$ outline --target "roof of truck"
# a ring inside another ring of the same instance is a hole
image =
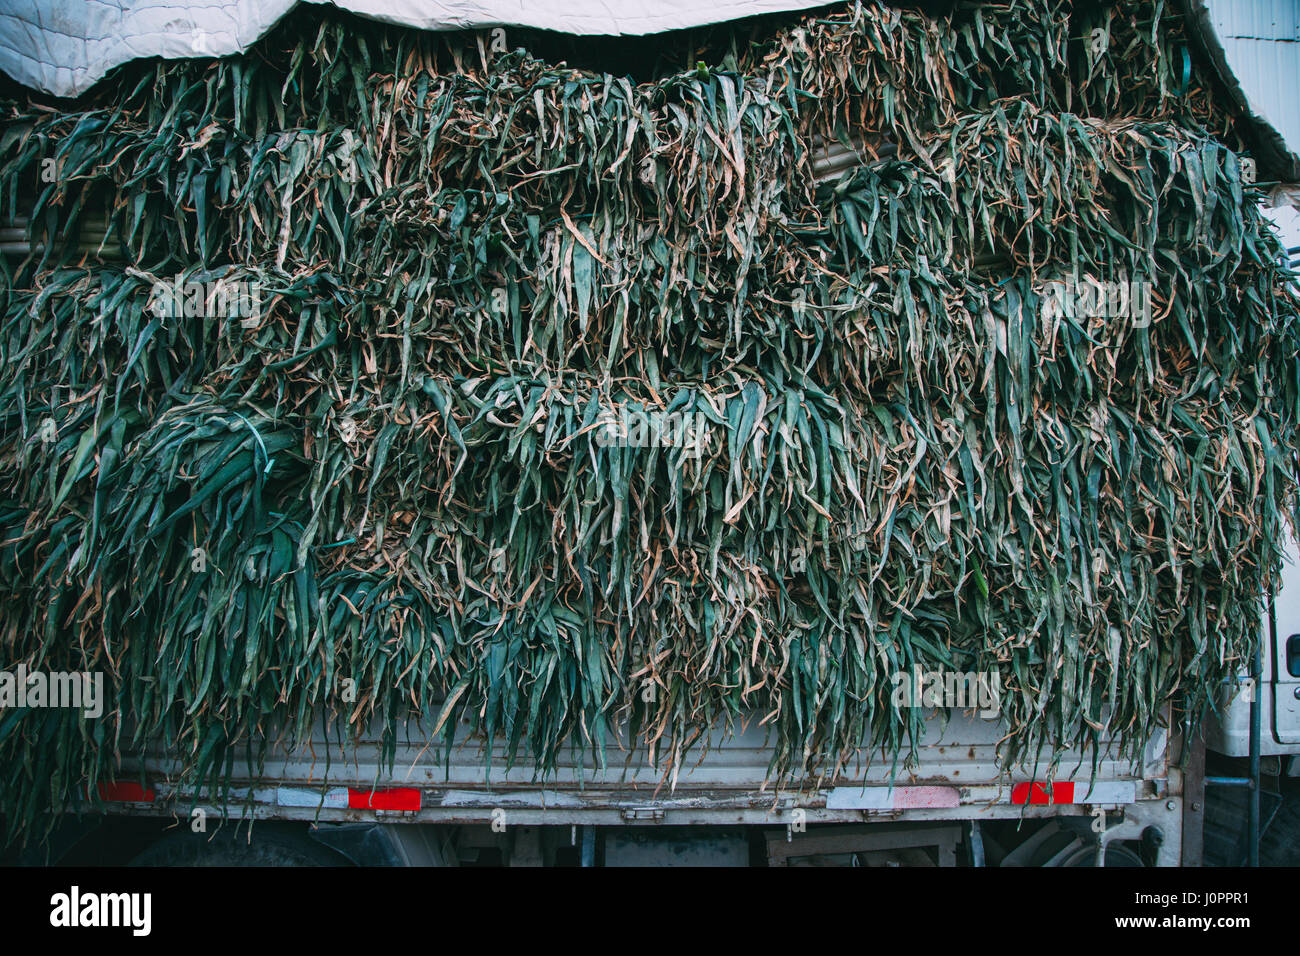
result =
[[[0,0],[0,69],[24,85],[58,96],[79,96],[117,66],[140,57],[176,58],[229,55],[246,50],[297,4],[297,0],[29,0]],[[1193,32],[1256,135],[1265,164],[1286,179],[1300,179],[1300,115],[1289,100],[1300,79],[1300,0],[1186,0]],[[522,5],[515,0],[332,0],[334,5],[373,19],[424,29],[455,29],[518,26],[582,35],[643,35],[825,5],[814,0],[719,0],[708,5],[689,0],[537,0]]]
[[[1300,0],[1189,0],[1192,30],[1238,109],[1246,116],[1257,141],[1256,150],[1274,174],[1289,180],[1300,179],[1300,111],[1295,110],[1294,95],[1300,84]]]
[[[0,0],[0,69],[24,85],[58,96],[79,96],[116,66],[140,57],[178,58],[228,55],[245,51],[296,5],[296,0],[43,0]],[[333,0],[333,5],[377,20],[424,29],[457,29],[509,26],[537,28],[579,35],[643,35],[749,17],[826,6],[825,0],[721,0],[704,5],[692,0],[535,0],[522,4],[515,0]]]

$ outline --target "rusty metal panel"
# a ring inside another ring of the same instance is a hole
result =
[[[603,768],[591,754],[566,753],[555,770],[541,777],[528,766],[507,768],[504,749],[461,733],[449,753],[414,723],[399,733],[394,762],[388,767],[377,728],[343,749],[319,727],[311,740],[296,746],[273,742],[259,780],[234,778],[228,807],[212,814],[261,818],[465,823],[494,821],[504,814],[511,825],[543,825],[576,822],[594,825],[724,823],[788,826],[805,823],[880,820],[937,820],[1085,814],[1090,803],[1127,803],[1166,797],[1168,768],[1164,734],[1158,735],[1135,763],[1115,753],[1105,751],[1097,763],[1094,791],[1091,754],[1066,754],[1052,770],[1044,765],[1002,766],[996,747],[1007,731],[999,723],[957,713],[944,720],[934,715],[912,766],[859,754],[858,764],[838,777],[773,782],[768,775],[772,741],[755,723],[731,737],[718,731],[674,768],[621,740],[610,745]],[[120,779],[148,779],[149,801],[123,799],[116,809],[131,812],[187,812],[194,795],[176,787],[178,763],[174,755],[159,751],[125,758]],[[1076,802],[1015,801],[1035,780],[1072,781]]]

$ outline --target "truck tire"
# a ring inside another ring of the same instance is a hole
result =
[[[1121,842],[1117,841],[1110,844],[1106,850],[1104,866],[1108,868],[1114,867],[1129,868],[1140,868],[1146,865],[1139,854],[1130,849]],[[1084,845],[1077,853],[1060,864],[1064,867],[1096,867],[1096,847]]]
[[[349,865],[345,858],[301,833],[259,825],[254,827],[251,840],[247,827],[226,827],[214,834],[176,833],[166,836],[131,860],[129,867],[194,867],[198,866],[271,867],[336,866]]]

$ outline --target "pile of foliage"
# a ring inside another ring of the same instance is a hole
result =
[[[379,720],[388,740],[412,717],[436,740],[465,724],[546,772],[572,746],[602,765],[624,728],[671,781],[707,727],[769,727],[774,780],[849,779],[862,749],[893,759],[917,744],[924,712],[896,705],[893,675],[912,669],[999,672],[1007,759],[1116,741],[1133,754],[1173,702],[1194,713],[1251,652],[1295,501],[1300,314],[1276,245],[1238,163],[1242,145],[1167,5],[1005,1],[929,13],[868,3],[726,31],[701,59],[635,79],[493,47],[489,36],[422,34],[315,8],[292,15],[243,57],[129,64],[80,101],[50,105],[22,92],[0,102],[0,213],[23,212],[31,254],[5,262],[0,317],[0,667],[104,673],[110,700],[99,720],[65,708],[0,710],[0,808],[13,835],[111,775],[122,751],[165,743],[183,760],[183,784],[216,786],[274,733],[305,734],[323,717],[344,737]],[[1147,284],[1151,312],[1049,308],[1049,287],[1069,276]],[[703,444],[603,440],[611,409],[691,417]],[[819,184],[812,163],[828,142],[859,149],[861,163]],[[229,308],[221,283],[254,290],[252,311]]]

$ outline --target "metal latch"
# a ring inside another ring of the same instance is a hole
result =
[[[625,821],[651,821],[658,822],[664,819],[664,810],[659,808],[649,807],[640,807],[638,808],[626,808],[622,810],[622,816]]]

